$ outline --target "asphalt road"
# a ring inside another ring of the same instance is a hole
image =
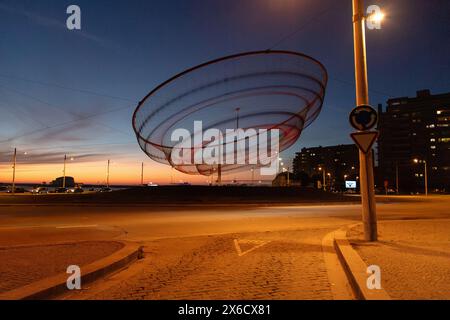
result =
[[[323,257],[321,242],[326,234],[338,228],[360,221],[360,205],[339,205],[260,207],[237,206],[223,207],[208,206],[179,208],[84,206],[29,206],[29,205],[0,206],[0,247],[15,245],[81,240],[102,240],[119,239],[141,242],[144,246],[145,258],[124,271],[96,283],[70,298],[110,299],[328,299],[332,297]],[[450,197],[408,197],[406,202],[378,203],[378,219],[450,219]]]

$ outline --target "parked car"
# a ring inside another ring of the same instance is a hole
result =
[[[19,193],[19,194],[27,192],[27,190],[23,188],[19,187],[16,187],[14,191],[14,193]],[[10,189],[6,192],[8,193],[12,193],[12,189]]]
[[[67,193],[68,191],[68,189],[66,188],[60,187],[55,189],[55,193]]]
[[[35,194],[47,194],[49,193],[48,188],[44,187],[37,187],[33,189],[32,188],[32,193]]]
[[[77,187],[76,188],[72,188],[67,191],[69,193],[82,193],[85,191],[81,188]]]
[[[103,187],[98,191],[102,193],[108,192],[112,192],[112,189],[108,187]]]

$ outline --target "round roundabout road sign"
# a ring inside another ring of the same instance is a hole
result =
[[[378,115],[375,109],[368,105],[364,105],[356,107],[350,114],[349,121],[353,128],[359,131],[366,131],[372,129],[377,125],[378,119]]]

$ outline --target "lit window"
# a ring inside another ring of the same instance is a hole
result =
[[[435,142],[437,140],[435,138],[431,138],[430,140],[431,142]]]
[[[433,149],[436,149],[436,146],[432,146],[429,148]]]
[[[437,111],[437,115],[439,115],[443,112],[440,110],[439,110]]]

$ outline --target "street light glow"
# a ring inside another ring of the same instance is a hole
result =
[[[374,23],[378,24],[380,23],[384,20],[385,14],[382,12],[377,12],[369,16],[369,20]]]

